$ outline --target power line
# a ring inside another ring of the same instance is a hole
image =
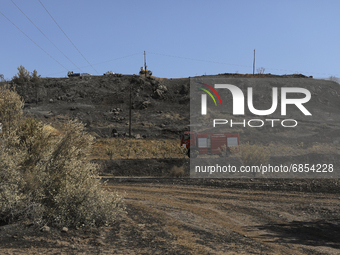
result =
[[[77,66],[75,67],[83,72],[80,68],[67,57],[53,42],[42,32],[28,16],[17,6],[13,0],[11,0],[13,4],[17,7],[28,20],[33,24],[46,39],[61,53],[75,66]]]
[[[0,11],[0,15],[1,14],[13,25],[22,33],[31,41],[38,47],[46,54],[61,66],[65,69],[68,70],[68,69],[59,62],[49,54],[40,46],[25,33],[17,26],[6,16]]]
[[[80,54],[93,69],[99,74],[98,72],[90,63],[80,51],[71,40],[62,29],[53,17],[48,11],[45,6],[44,6],[40,0],[38,0],[42,6],[52,19],[63,33],[66,37],[71,43]]]

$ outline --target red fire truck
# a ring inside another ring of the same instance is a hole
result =
[[[216,155],[216,154],[228,156],[231,154],[231,147],[236,147],[235,151],[239,151],[240,141],[238,133],[205,133],[183,132],[181,139],[181,147],[188,149],[188,156],[194,158],[201,154],[207,154]]]

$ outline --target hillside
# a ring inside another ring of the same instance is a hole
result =
[[[131,86],[132,104],[132,133],[139,136],[158,138],[178,138],[179,134],[185,130],[189,130],[190,118],[190,78],[176,79],[166,79],[131,75],[115,76],[104,76],[79,77],[67,78],[42,78],[39,86],[35,87],[28,84],[15,87],[25,101],[25,112],[41,119],[45,122],[54,123],[62,122],[68,118],[77,118],[86,124],[88,131],[99,137],[110,137],[114,128],[121,135],[128,132],[130,93]],[[314,114],[312,118],[302,115],[300,111],[289,111],[287,119],[294,118],[300,123],[296,129],[285,129],[281,127],[269,128],[268,125],[261,128],[239,128],[235,131],[241,133],[242,141],[260,142],[266,144],[277,141],[296,144],[311,144],[315,142],[338,143],[340,139],[340,114],[338,110],[340,106],[340,85],[336,82],[314,79],[300,75],[281,76],[269,75],[256,76],[235,74],[220,74],[222,75],[195,77],[196,78],[227,78],[230,82],[239,86],[246,96],[246,89],[249,85],[254,88],[254,106],[259,109],[268,109],[271,105],[271,87],[299,87],[306,88],[312,93],[312,98],[305,106]],[[246,115],[237,119],[247,119],[258,118],[246,111]],[[271,115],[272,118],[282,119],[278,112],[280,108],[278,106],[278,111]],[[227,119],[233,117],[229,112],[222,117]],[[232,100],[227,101],[228,107],[232,107]]]
[[[63,121],[68,118],[77,118],[86,124],[88,131],[99,137],[110,137],[112,129],[116,129],[120,135],[128,132],[130,93],[131,86],[132,104],[132,133],[148,137],[158,137],[162,136],[171,137],[177,136],[189,124],[189,100],[188,93],[189,79],[175,79],[171,80],[154,78],[150,78],[128,75],[117,77],[112,75],[108,76],[74,77],[70,78],[42,78],[40,86],[25,85],[17,86],[17,91],[25,101],[25,112],[50,123]]]

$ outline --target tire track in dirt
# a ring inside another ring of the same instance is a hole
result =
[[[321,247],[315,247],[287,241],[288,236],[283,237],[274,230],[262,226],[287,226],[296,221],[308,221],[319,216],[294,210],[297,206],[314,204],[316,209],[323,207],[337,207],[338,195],[311,194],[292,192],[272,192],[243,190],[239,189],[209,188],[195,186],[142,184],[126,185],[115,185],[114,189],[126,192],[126,201],[128,206],[132,206],[154,216],[164,224],[163,228],[177,237],[175,244],[180,244],[193,254],[204,254],[243,253],[287,254],[292,253],[296,254],[317,253],[321,251],[333,253],[335,245]]]

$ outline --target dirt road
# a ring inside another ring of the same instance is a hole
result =
[[[316,193],[272,191],[255,191],[242,189],[222,188],[150,183],[148,184],[115,184],[114,189],[126,193],[126,201],[129,213],[119,227],[117,235],[125,236],[131,244],[123,249],[132,253],[145,254],[153,253],[158,254],[340,254],[339,195]],[[130,230],[131,236],[127,235]]]
[[[340,219],[339,214],[340,206],[337,180],[310,181],[302,180],[223,180],[168,179],[146,178],[115,178],[108,183],[108,189],[116,190],[125,195],[127,214],[122,215],[113,226],[97,228],[84,227],[79,229],[71,229],[66,232],[56,228],[43,232],[40,227],[31,223],[0,226],[0,254],[196,254],[340,254]]]

